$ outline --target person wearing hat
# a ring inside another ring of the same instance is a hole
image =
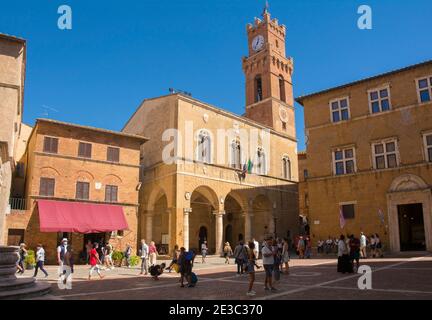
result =
[[[65,271],[63,265],[64,267],[65,256],[68,250],[68,240],[67,238],[63,238],[60,245],[57,248],[57,261],[59,265],[61,271],[59,275],[61,276]]]

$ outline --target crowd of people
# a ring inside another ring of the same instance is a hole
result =
[[[285,239],[268,237],[260,244],[256,239],[246,242],[240,240],[233,250],[230,243],[226,242],[223,247],[223,255],[225,259],[225,264],[230,264],[230,259],[234,259],[236,265],[237,277],[247,274],[249,278],[247,296],[253,296],[257,293],[253,289],[255,278],[255,271],[263,267],[265,273],[264,290],[277,291],[274,285],[280,280],[282,274],[289,274],[290,249],[294,249],[300,259],[311,258],[312,244],[309,236],[299,236],[292,246],[289,238]],[[330,237],[324,241],[320,239],[317,244],[317,253],[322,254],[337,253],[338,258],[337,271],[343,273],[351,273],[358,269],[360,258],[375,257],[383,257],[382,244],[378,234],[374,234],[368,237],[362,232],[358,239],[353,235],[341,235],[338,239]],[[181,287],[194,287],[198,280],[197,275],[192,271],[196,255],[195,250],[187,250],[183,247],[175,245],[170,255],[171,260],[168,266],[164,263],[157,264],[158,250],[153,240],[148,245],[143,238],[138,248],[138,256],[141,260],[140,275],[150,275],[156,282],[165,270],[170,273],[174,270],[180,275],[179,282]],[[114,247],[108,242],[94,242],[88,241],[85,246],[85,262],[90,266],[87,279],[91,280],[93,273],[97,273],[102,280],[103,276],[102,270],[111,270],[115,268],[113,259]],[[57,248],[57,262],[60,268],[59,276],[65,275],[66,265],[72,274],[74,269],[74,258],[72,246],[68,244],[68,239],[64,238]],[[37,244],[35,254],[36,265],[34,269],[34,277],[36,277],[40,269],[47,278],[48,274],[44,267],[45,259],[45,251],[42,244]],[[116,267],[131,267],[131,258],[133,254],[131,245],[127,244],[122,254],[122,258]],[[25,267],[25,260],[28,253],[26,245],[22,243],[19,250],[19,259],[17,263],[17,272],[24,273]],[[203,241],[201,245],[201,263],[205,264],[208,251],[207,242]],[[262,259],[262,267],[258,263],[258,259]]]
[[[360,258],[369,258],[367,257],[376,258],[383,258],[383,246],[380,237],[376,232],[368,237],[362,231],[359,239],[360,241]],[[334,238],[330,236],[325,240],[319,239],[317,243],[317,254],[327,254],[338,253],[338,244],[341,238]],[[350,238],[350,236],[346,236],[346,238]]]

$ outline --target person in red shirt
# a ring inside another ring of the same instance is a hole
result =
[[[99,243],[94,243],[93,248],[90,252],[89,262],[91,267],[89,271],[89,275],[88,280],[91,280],[91,277],[94,270],[97,272],[101,279],[104,278],[100,271],[101,270],[99,265],[101,265],[102,264],[99,258],[99,256],[97,252],[98,244]]]

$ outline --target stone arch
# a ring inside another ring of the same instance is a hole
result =
[[[41,177],[51,178],[55,178],[61,176],[59,171],[56,169],[52,167],[42,167],[40,170],[41,174]]]
[[[119,176],[112,174],[107,174],[102,180],[102,181],[104,185],[108,184],[113,185],[118,185],[122,184],[123,181],[122,180]]]
[[[223,227],[224,233],[225,233],[223,238],[227,241],[231,240],[230,243],[235,244],[239,239],[239,235],[244,235],[245,231],[245,210],[244,201],[240,194],[234,191],[231,191],[226,195],[224,203],[224,209],[225,213]],[[227,235],[227,230],[232,233]],[[228,228],[229,225],[232,228]]]
[[[200,253],[200,247],[202,240],[199,236],[199,229],[203,226],[205,226],[207,230],[207,242],[209,250],[212,253],[216,251],[216,236],[215,232],[216,228],[216,220],[215,213],[219,212],[220,208],[218,196],[214,190],[208,186],[202,185],[194,189],[191,195],[190,201],[190,205],[192,212],[189,216],[189,248],[194,250]]]
[[[266,236],[273,235],[274,231],[274,224],[272,212],[273,208],[272,201],[267,195],[263,194],[259,194],[253,198],[252,205],[252,212],[253,216],[251,226],[252,224],[251,232],[253,237],[259,241],[263,241]]]
[[[415,175],[411,174],[405,174],[398,177],[393,180],[389,189],[389,192],[394,192],[411,191],[427,189],[428,187],[429,186],[425,183],[423,179]]]
[[[94,176],[89,172],[84,170],[79,170],[81,171],[76,172],[75,176],[74,174],[75,180],[76,181],[78,181],[89,182],[94,180]]]
[[[159,186],[158,186],[154,188],[148,197],[147,201],[146,210],[148,211],[152,211],[154,210],[154,206],[157,200],[163,195],[167,195],[167,194],[163,188]],[[168,203],[168,199],[167,197],[167,201]]]

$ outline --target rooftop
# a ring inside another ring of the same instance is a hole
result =
[[[18,42],[25,43],[26,41],[27,40],[18,37],[2,33],[0,33],[0,38],[9,40]]]
[[[304,101],[309,98],[336,90],[349,87],[352,86],[369,81],[383,77],[399,73],[417,68],[431,64],[432,66],[432,60],[428,60],[423,62],[405,67],[400,69],[398,69],[384,73],[369,77],[352,82],[338,86],[313,93],[306,95],[297,97],[295,100],[296,101],[300,104],[303,105]]]
[[[136,139],[141,141],[142,143],[146,142],[150,139],[148,138],[143,136],[132,134],[121,132],[104,129],[94,127],[75,124],[60,121],[51,119],[39,118],[36,120],[36,124],[39,122],[43,122],[56,124],[66,126],[82,129],[94,131],[102,133],[114,135],[121,136],[128,138]]]

